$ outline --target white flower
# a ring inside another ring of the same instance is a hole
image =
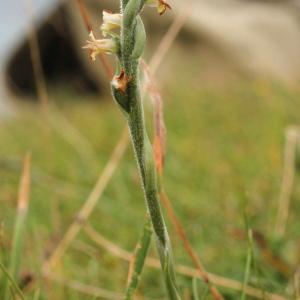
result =
[[[101,26],[101,30],[104,37],[108,35],[113,33],[113,30],[118,29],[121,27],[122,19],[122,14],[115,14],[105,11],[103,11],[103,23]]]
[[[171,6],[164,0],[146,0],[146,4],[152,7],[156,7],[157,8],[157,12],[161,15],[164,14],[167,9],[171,9]]]
[[[111,54],[112,53],[116,53],[117,51],[117,44],[115,40],[111,39],[96,39],[91,31],[89,35],[90,39],[91,40],[87,40],[87,44],[82,48],[90,50],[90,56],[93,61],[95,60],[98,54],[103,53]]]

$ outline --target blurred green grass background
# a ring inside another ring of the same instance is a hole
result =
[[[293,267],[299,262],[300,203],[299,198],[300,190],[296,181],[292,197],[287,233],[283,240],[276,239],[273,234],[282,173],[284,138],[286,126],[299,123],[300,91],[298,87],[287,87],[268,81],[238,80],[229,85],[214,87],[202,85],[183,76],[179,85],[175,79],[168,81],[163,90],[166,124],[168,131],[164,182],[165,188],[187,232],[189,239],[209,272],[243,281],[248,242],[236,233],[245,230],[243,214],[247,213],[251,228],[266,235],[272,249]],[[32,177],[30,206],[23,253],[22,272],[38,273],[44,260],[54,248],[84,202],[102,170],[120,136],[125,120],[109,97],[105,100],[84,97],[65,91],[53,90],[49,93],[67,119],[89,140],[96,153],[96,159],[82,156],[56,132],[49,125],[35,104],[22,105],[23,112],[14,118],[2,121],[0,125],[0,199],[1,203],[0,218],[4,235],[2,243],[4,250],[9,251],[16,208],[17,191],[24,153],[30,149],[32,156]],[[145,213],[145,206],[131,147],[126,154],[89,220],[100,233],[124,248],[132,251],[138,239]],[[59,273],[82,282],[114,291],[123,292],[129,265],[99,248],[81,232],[67,252],[59,268]],[[251,282],[271,292],[284,293],[289,282],[265,260],[259,248],[255,246],[255,260],[258,272],[251,271]],[[139,292],[149,298],[164,298],[164,291],[160,271],[145,268]],[[54,283],[40,281],[42,299],[94,299]],[[169,222],[176,263],[191,264],[174,230]],[[178,275],[181,288],[191,288],[192,280]],[[226,299],[239,299],[240,293],[223,289]],[[151,121],[150,111],[147,115]]]

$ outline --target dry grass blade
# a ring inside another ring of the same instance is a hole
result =
[[[298,267],[294,275],[294,289],[295,299],[298,300],[300,299],[300,267]]]
[[[15,222],[11,254],[10,255],[10,262],[8,270],[9,275],[14,279],[18,276],[21,257],[22,246],[23,242],[23,232],[27,215],[28,206],[29,202],[30,184],[30,170],[31,156],[28,152],[24,157],[23,169],[20,181],[19,188],[18,199],[17,214]],[[4,298],[5,300],[9,299],[10,291],[10,280],[7,279],[5,283],[4,294]]]
[[[97,161],[97,156],[96,152],[94,148],[86,137],[82,135],[80,131],[70,123],[68,119],[57,109],[53,103],[50,104],[52,105],[48,105],[49,109],[49,114],[47,114],[48,121],[54,131],[66,142],[76,151],[83,161],[87,161],[93,164]]]
[[[33,10],[33,5],[32,0],[26,0],[26,5],[28,12],[29,19],[28,26],[28,34],[30,53],[31,59],[35,80],[38,96],[43,108],[46,109],[49,101],[48,96],[46,83],[42,65],[37,35],[36,33],[35,26]]]
[[[70,226],[60,242],[56,248],[53,253],[44,265],[44,269],[46,270],[50,267],[54,267],[58,262],[70,244],[80,231],[85,222],[89,217],[95,207],[105,188],[110,180],[118,165],[120,160],[125,152],[128,144],[128,133],[125,129],[120,139],[103,171],[99,177],[95,185],[88,198],[78,213],[76,218]]]
[[[238,291],[244,290],[247,295],[258,299],[279,300],[286,300],[288,299],[278,294],[269,293],[263,290],[254,287],[248,286],[243,286],[243,283],[235,280],[216,275],[211,273],[207,273],[210,282],[218,286]],[[94,229],[94,228],[87,224],[84,228],[84,231],[91,240],[97,245],[103,248],[113,255],[123,260],[130,262],[132,259],[132,253],[120,247],[106,238]],[[195,278],[203,279],[198,270],[184,265],[177,265],[176,269],[177,273],[188,277]],[[158,259],[150,257],[148,257],[145,262],[147,266],[159,269],[160,267],[160,263]]]
[[[82,0],[77,0],[77,2],[81,16],[83,20],[86,27],[86,29],[88,32],[88,33],[92,31],[93,30],[92,25],[90,21],[87,13],[86,8]]]
[[[291,275],[293,271],[293,268],[280,256],[276,253],[274,253],[274,251],[264,235],[260,232],[256,230],[254,231],[253,232],[253,238],[260,250],[262,255],[265,259],[268,264],[275,270],[283,276],[288,279]]]
[[[23,212],[27,211],[29,202],[30,188],[30,179],[31,159],[31,155],[29,152],[25,155],[23,163],[23,169],[20,182],[18,197],[18,212]]]
[[[89,285],[84,284],[80,282],[73,280],[67,279],[56,274],[49,272],[43,274],[44,278],[48,279],[52,281],[79,292],[93,297],[100,297],[104,299],[113,300],[118,300],[122,299],[122,294],[110,291],[97,287]]]
[[[55,107],[53,103],[52,105],[51,114],[49,108],[49,96],[47,90],[47,86],[43,69],[42,64],[39,46],[38,39],[35,27],[35,20],[33,10],[33,5],[32,0],[26,0],[26,5],[28,12],[29,20],[28,25],[28,36],[31,60],[32,65],[34,73],[35,82],[37,93],[38,98],[42,106],[43,110],[46,115],[48,121],[52,127],[64,140],[68,142],[83,159],[87,158],[91,158],[96,162],[96,156],[95,152],[93,148],[87,139],[73,126],[68,121]]]
[[[117,245],[107,239],[93,228],[93,227],[88,224],[86,224],[83,229],[83,230],[89,237],[92,241],[93,241],[98,245],[107,250],[112,254],[117,257],[121,258],[130,262],[132,261],[132,253],[126,250],[121,248]],[[159,267],[159,262],[157,261],[158,263],[157,267],[158,265]]]
[[[162,176],[165,154],[166,134],[166,130],[163,115],[163,103],[162,98],[155,81],[151,74],[150,69],[147,65],[144,60],[141,60],[141,66],[143,67],[144,75],[144,86],[150,97],[152,101],[154,109],[154,132],[155,132],[154,136],[153,147],[154,157],[157,169],[161,177]]]
[[[286,133],[286,137],[284,155],[284,165],[282,181],[280,194],[278,204],[278,209],[275,228],[275,232],[279,237],[283,237],[285,233],[286,229],[289,212],[290,200],[291,195],[294,181],[295,173],[295,162],[297,142],[300,136],[300,128],[293,126],[287,129]]]

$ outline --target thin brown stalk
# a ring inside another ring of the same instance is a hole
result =
[[[43,108],[46,109],[49,101],[48,96],[46,83],[42,65],[41,61],[41,57],[39,47],[38,40],[35,28],[34,16],[33,11],[33,5],[32,0],[26,0],[26,5],[28,12],[29,17],[28,28],[28,36],[30,51],[31,60],[35,79],[36,86],[38,97],[41,102]]]
[[[189,11],[193,8],[191,3],[185,6],[185,7],[175,19],[162,39],[160,43],[150,61],[149,64],[151,71],[153,74],[157,72],[158,69],[162,63],[177,36],[185,23],[188,16]]]
[[[64,286],[77,291],[83,294],[89,295],[95,297],[100,297],[105,299],[114,300],[118,300],[122,299],[122,294],[111,291],[97,287],[85,284],[82,283],[77,281],[68,279],[51,272],[43,273],[43,277],[59,284],[64,285]]]
[[[273,249],[268,241],[264,235],[264,234],[256,230],[254,231],[253,232],[253,238],[261,252],[262,257],[264,257],[266,262],[275,270],[287,279],[290,278],[294,268],[290,265]]]
[[[92,25],[89,19],[87,11],[85,6],[82,0],[77,0],[77,2],[82,19],[86,27],[86,29],[88,32],[88,33],[92,31],[93,31]]]
[[[20,182],[18,198],[18,212],[26,211],[28,209],[30,190],[30,177],[31,155],[29,151],[25,156],[24,159],[23,165],[23,169]]]
[[[248,285],[244,287],[242,282],[217,275],[211,273],[207,273],[210,282],[218,286],[238,291],[242,291],[244,289],[245,293],[250,296],[258,299],[279,300],[288,300],[283,296],[273,293],[269,293],[265,291]],[[94,229],[94,228],[87,224],[84,228],[84,231],[91,240],[97,245],[103,248],[113,255],[125,261],[131,262],[132,258],[132,253],[120,247],[106,238]],[[176,268],[177,273],[187,277],[203,279],[199,273],[198,269],[193,268],[183,265],[177,265]],[[148,257],[145,262],[145,266],[146,265],[153,268],[160,269],[160,263],[158,259],[150,257]]]
[[[99,177],[94,187],[89,196],[82,207],[79,211],[76,218],[70,226],[50,257],[44,265],[44,269],[53,268],[58,262],[70,244],[74,239],[80,231],[85,222],[89,217],[94,209],[98,201],[106,187],[117,167],[127,147],[128,143],[128,134],[127,130],[124,130],[120,139],[103,171]]]
[[[37,34],[35,25],[34,10],[32,0],[26,0],[26,5],[28,12],[29,19],[28,26],[28,35],[29,45],[32,67],[34,72],[34,76],[38,100],[39,100],[48,121],[54,130],[75,149],[78,154],[83,158],[93,158],[94,162],[96,157],[95,152],[89,141],[83,136],[81,134],[55,107],[53,103],[52,104],[51,114],[49,108],[49,98],[45,76],[42,64]]]
[[[282,181],[280,194],[278,202],[278,209],[275,228],[275,232],[279,237],[283,237],[285,233],[289,214],[290,200],[294,181],[295,173],[295,161],[297,142],[300,136],[300,129],[296,127],[292,126],[287,129],[286,133],[286,137],[284,155],[284,164]]]
[[[94,148],[88,139],[84,136],[81,133],[57,108],[52,102],[51,105],[48,105],[49,109],[49,114],[47,114],[47,119],[53,130],[66,142],[73,147],[74,150],[76,151],[83,161],[88,161],[93,165],[97,160],[97,154]]]
[[[127,276],[126,285],[127,287],[130,283],[130,281],[132,277],[134,271],[134,267],[136,259],[136,257],[133,253],[131,259],[129,262],[128,272]]]

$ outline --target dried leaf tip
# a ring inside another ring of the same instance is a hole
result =
[[[112,84],[114,87],[116,89],[122,93],[125,94],[127,89],[127,86],[131,79],[130,77],[127,77],[124,70],[122,70],[120,74],[121,75],[114,76],[113,81],[112,79]]]
[[[24,158],[22,175],[21,176],[19,187],[18,202],[18,210],[19,212],[24,211],[26,211],[28,206],[29,201],[30,185],[30,171],[31,159],[31,155],[28,151],[26,154]]]

